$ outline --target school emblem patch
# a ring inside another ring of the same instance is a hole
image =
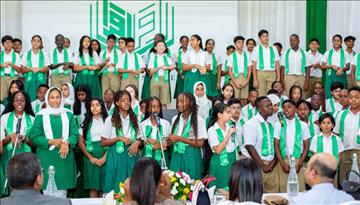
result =
[[[90,3],[90,37],[99,40],[103,48],[106,47],[106,39],[109,34],[114,34],[118,37],[133,37],[136,42],[135,52],[142,54],[146,53],[153,45],[153,37],[158,33],[162,33],[165,37],[166,43],[168,47],[174,44],[174,7],[170,2],[158,1],[145,2],[129,1],[113,1],[106,0],[102,1],[95,1]]]

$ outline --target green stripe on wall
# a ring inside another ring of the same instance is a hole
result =
[[[307,47],[309,43],[309,41],[313,38],[318,38],[320,42],[320,47],[319,51],[323,54],[326,50],[326,39],[327,11],[327,0],[307,0],[306,3],[306,37]]]

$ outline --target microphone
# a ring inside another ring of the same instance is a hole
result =
[[[277,116],[282,127],[284,126],[284,116],[282,112],[278,112],[277,115]]]
[[[19,134],[20,133],[21,125],[22,118],[20,118],[22,117],[18,118],[16,126],[16,134]]]
[[[231,136],[232,141],[235,142],[237,137],[237,133],[235,131]],[[231,121],[231,128],[236,128],[236,123],[233,121]]]
[[[153,113],[153,114],[156,121],[158,127],[160,127],[160,118],[158,113],[156,112]]]

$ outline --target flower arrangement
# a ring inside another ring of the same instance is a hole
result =
[[[119,192],[114,194],[114,199],[117,201],[115,202],[121,203],[123,202],[126,196],[125,193],[124,183],[120,182],[119,185]]]
[[[184,172],[176,172],[176,173],[170,170],[165,171],[165,172],[170,178],[171,185],[171,189],[170,193],[172,197],[176,200],[180,200],[184,201],[191,200],[191,196],[193,191],[193,185],[197,182],[190,178],[190,176]]]

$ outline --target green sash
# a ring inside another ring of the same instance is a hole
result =
[[[340,123],[339,132],[340,138],[342,141],[343,143],[344,139],[344,135],[345,123],[346,117],[348,113],[351,110],[347,109],[345,110],[344,110],[340,118]],[[359,115],[358,130],[357,138],[356,140],[359,145],[360,143],[360,137],[359,133],[360,123],[360,117]]]
[[[221,153],[220,156],[220,166],[227,166],[229,164],[228,155],[227,157],[226,145],[225,147]],[[218,139],[220,143],[224,141],[224,137],[221,129],[219,128],[217,128],[216,131],[218,138]]]
[[[161,150],[157,149],[156,151],[155,149],[155,154],[153,157],[153,144],[149,143],[145,145],[145,157],[149,157],[153,158],[157,161],[160,161],[162,156],[161,155]],[[145,131],[146,138],[151,138],[150,136],[152,132],[152,127],[146,124]],[[161,139],[159,135],[159,133],[157,133],[156,136],[156,141],[160,143],[161,143]],[[159,129],[160,135],[163,136],[163,126],[160,126]]]
[[[335,109],[334,100],[332,96],[329,101],[330,105],[332,112],[331,110],[331,115],[333,115],[334,117]]]
[[[263,48],[261,44],[259,47],[259,66],[260,70],[263,70],[264,69],[264,65]],[[273,70],[275,67],[275,55],[274,50],[272,46],[269,46],[270,52],[270,66]]]
[[[338,144],[336,138],[336,136],[334,135],[331,136],[332,140],[332,154],[336,159],[337,161],[338,159]],[[317,139],[317,152],[315,153],[322,153],[324,152],[323,137],[324,139],[323,135],[320,134]]]
[[[137,72],[140,68],[139,61],[138,57],[136,53],[134,53],[135,65],[135,69]],[[124,62],[124,70],[128,70],[128,52],[125,53]],[[129,75],[129,73],[123,73],[123,75],[122,79],[128,79]],[[137,80],[139,77],[138,75],[134,77],[136,77]]]
[[[340,52],[340,67],[343,68],[345,67],[345,53],[343,49],[341,47]],[[332,58],[334,50],[335,49],[330,49],[330,50],[328,54],[328,63],[326,64],[330,65],[334,65],[332,63]],[[332,69],[327,69],[327,75],[330,76],[331,76],[332,72],[336,72]]]
[[[58,60],[57,49],[56,47],[53,51],[53,63],[54,65],[58,64]],[[69,62],[68,57],[68,52],[66,48],[63,49],[64,57],[64,62],[67,63]],[[70,74],[70,70],[66,69],[68,70],[64,70],[63,73],[66,77],[67,76]],[[57,68],[54,70],[54,74],[57,76],[59,76],[60,72],[59,74],[59,68]]]
[[[33,67],[32,62],[32,50],[29,50],[27,54],[27,65],[30,69],[31,68]],[[44,54],[42,50],[40,50],[39,53],[39,68],[43,68],[44,66]],[[41,72],[37,72],[36,74],[38,82],[39,81],[43,81],[45,77],[45,74]],[[26,76],[26,81],[29,82],[32,80],[32,76],[33,72],[32,71],[25,74]]]
[[[119,140],[116,144],[116,152],[120,154],[124,152],[125,151],[125,147],[124,142],[120,141]],[[131,141],[132,143],[136,141],[136,132],[133,126],[132,125],[131,123],[130,126],[130,135]],[[123,129],[121,128],[116,128],[116,136],[119,137],[125,137],[123,133]]]
[[[240,119],[240,121],[239,122],[241,127],[244,127],[245,123],[244,119]],[[242,144],[244,144],[244,137],[243,133],[241,137],[242,141]]]
[[[182,53],[181,55],[182,51],[181,53],[181,48],[180,48],[177,55],[177,59],[178,65],[177,64],[179,71],[180,69],[181,74],[183,72],[182,67]]]
[[[84,54],[80,57],[81,59],[81,66],[88,66],[94,66],[94,58],[95,57],[91,56],[88,54],[86,55],[89,55],[89,62],[90,60],[89,65],[87,65],[87,64],[85,60],[85,53],[82,53]],[[84,69],[83,71],[82,69],[82,74],[85,75],[95,75],[95,71],[94,70]]]
[[[357,56],[356,72],[356,81],[360,81],[360,52]]]
[[[188,146],[187,144],[179,141],[174,144],[174,152],[178,152],[180,154],[185,154],[186,150],[186,146]],[[188,138],[189,135],[191,130],[191,125],[190,120],[191,122],[191,118],[190,116],[185,127],[182,133],[182,137],[186,138],[184,139]],[[178,123],[175,128],[175,133],[177,133],[178,127]]]
[[[35,104],[35,114],[36,114],[40,111],[40,107],[41,103],[42,102],[38,103],[38,100]]]
[[[116,49],[114,47],[113,49],[113,54],[114,64],[116,65],[118,62],[118,53]],[[108,74],[108,70],[106,66],[105,66],[103,71],[103,75],[106,76]],[[105,50],[102,56],[103,61],[107,60],[106,59],[106,56],[107,50]],[[117,75],[118,73],[118,71],[116,67],[114,67],[114,69],[113,73]]]
[[[265,157],[270,155],[274,155],[274,129],[271,123],[265,122],[260,122],[263,136],[262,141],[262,156],[266,156]],[[269,146],[269,142],[270,144],[272,146]],[[268,131],[269,129],[269,133]]]
[[[233,64],[234,76],[236,79],[239,78],[240,74],[239,76],[239,71],[237,59],[237,51],[234,51],[232,55],[233,59]],[[245,78],[247,78],[248,72],[248,60],[246,52],[243,52],[244,64],[244,72],[243,74]]]
[[[94,148],[94,146],[92,142],[91,134],[92,120],[89,125],[86,137],[86,151],[90,153],[93,152]]]
[[[217,73],[217,61],[214,53],[212,53],[212,72],[211,70],[212,75],[216,75]]]
[[[313,136],[314,138],[315,132],[315,128],[314,126],[312,113],[311,111],[308,117],[309,126],[310,136],[310,143]]]
[[[251,104],[249,103],[247,107],[248,115],[248,120],[249,120],[253,117],[253,113],[251,108]],[[258,113],[257,109],[255,109],[255,115]]]
[[[170,71],[166,70],[164,72],[164,82],[168,83],[167,82],[169,81],[169,72]],[[158,66],[158,57],[159,56],[155,55],[154,60],[154,68],[155,70]],[[164,65],[168,67],[169,65],[167,58],[167,56],[165,55],[163,55],[163,59]],[[160,82],[159,76],[158,72],[160,71],[157,71],[154,76],[155,83],[156,82]]]
[[[136,116],[138,116],[139,112],[139,105],[137,105],[133,108],[135,109],[133,110]]]
[[[306,62],[306,58],[305,53],[303,50],[303,49],[300,48],[300,51],[302,56],[301,71],[303,73],[305,73]],[[285,74],[288,74],[289,72],[289,56],[291,49],[288,49],[285,56]]]
[[[15,114],[15,112],[14,111],[9,114],[9,115],[6,127],[7,132],[9,135],[13,133],[13,125]],[[27,137],[30,132],[32,125],[31,118],[29,117],[31,116],[26,113],[25,112],[26,128],[26,133],[23,134]],[[25,142],[24,147],[25,152],[31,152],[31,148]],[[13,149],[13,145],[11,141],[7,144],[7,150],[10,151]]]
[[[6,63],[4,62],[5,60],[5,51],[2,51],[0,54],[0,64]],[[16,54],[12,49],[11,53],[12,51],[12,61],[11,59],[12,64],[16,64]],[[15,71],[13,67],[10,67],[10,77],[13,78],[15,77]],[[4,77],[5,75],[5,68],[0,68],[0,77]]]
[[[228,84],[230,79],[229,74],[226,74],[225,79],[225,80],[224,84]],[[225,72],[226,71],[228,71],[228,59],[226,59],[224,63]]]
[[[294,142],[293,155],[291,155],[297,159],[301,156],[301,150],[302,132],[300,120],[296,117],[295,118],[295,137]],[[286,120],[284,120],[283,131],[280,132],[280,150],[282,158],[285,159],[286,157],[286,138],[287,124]]]

